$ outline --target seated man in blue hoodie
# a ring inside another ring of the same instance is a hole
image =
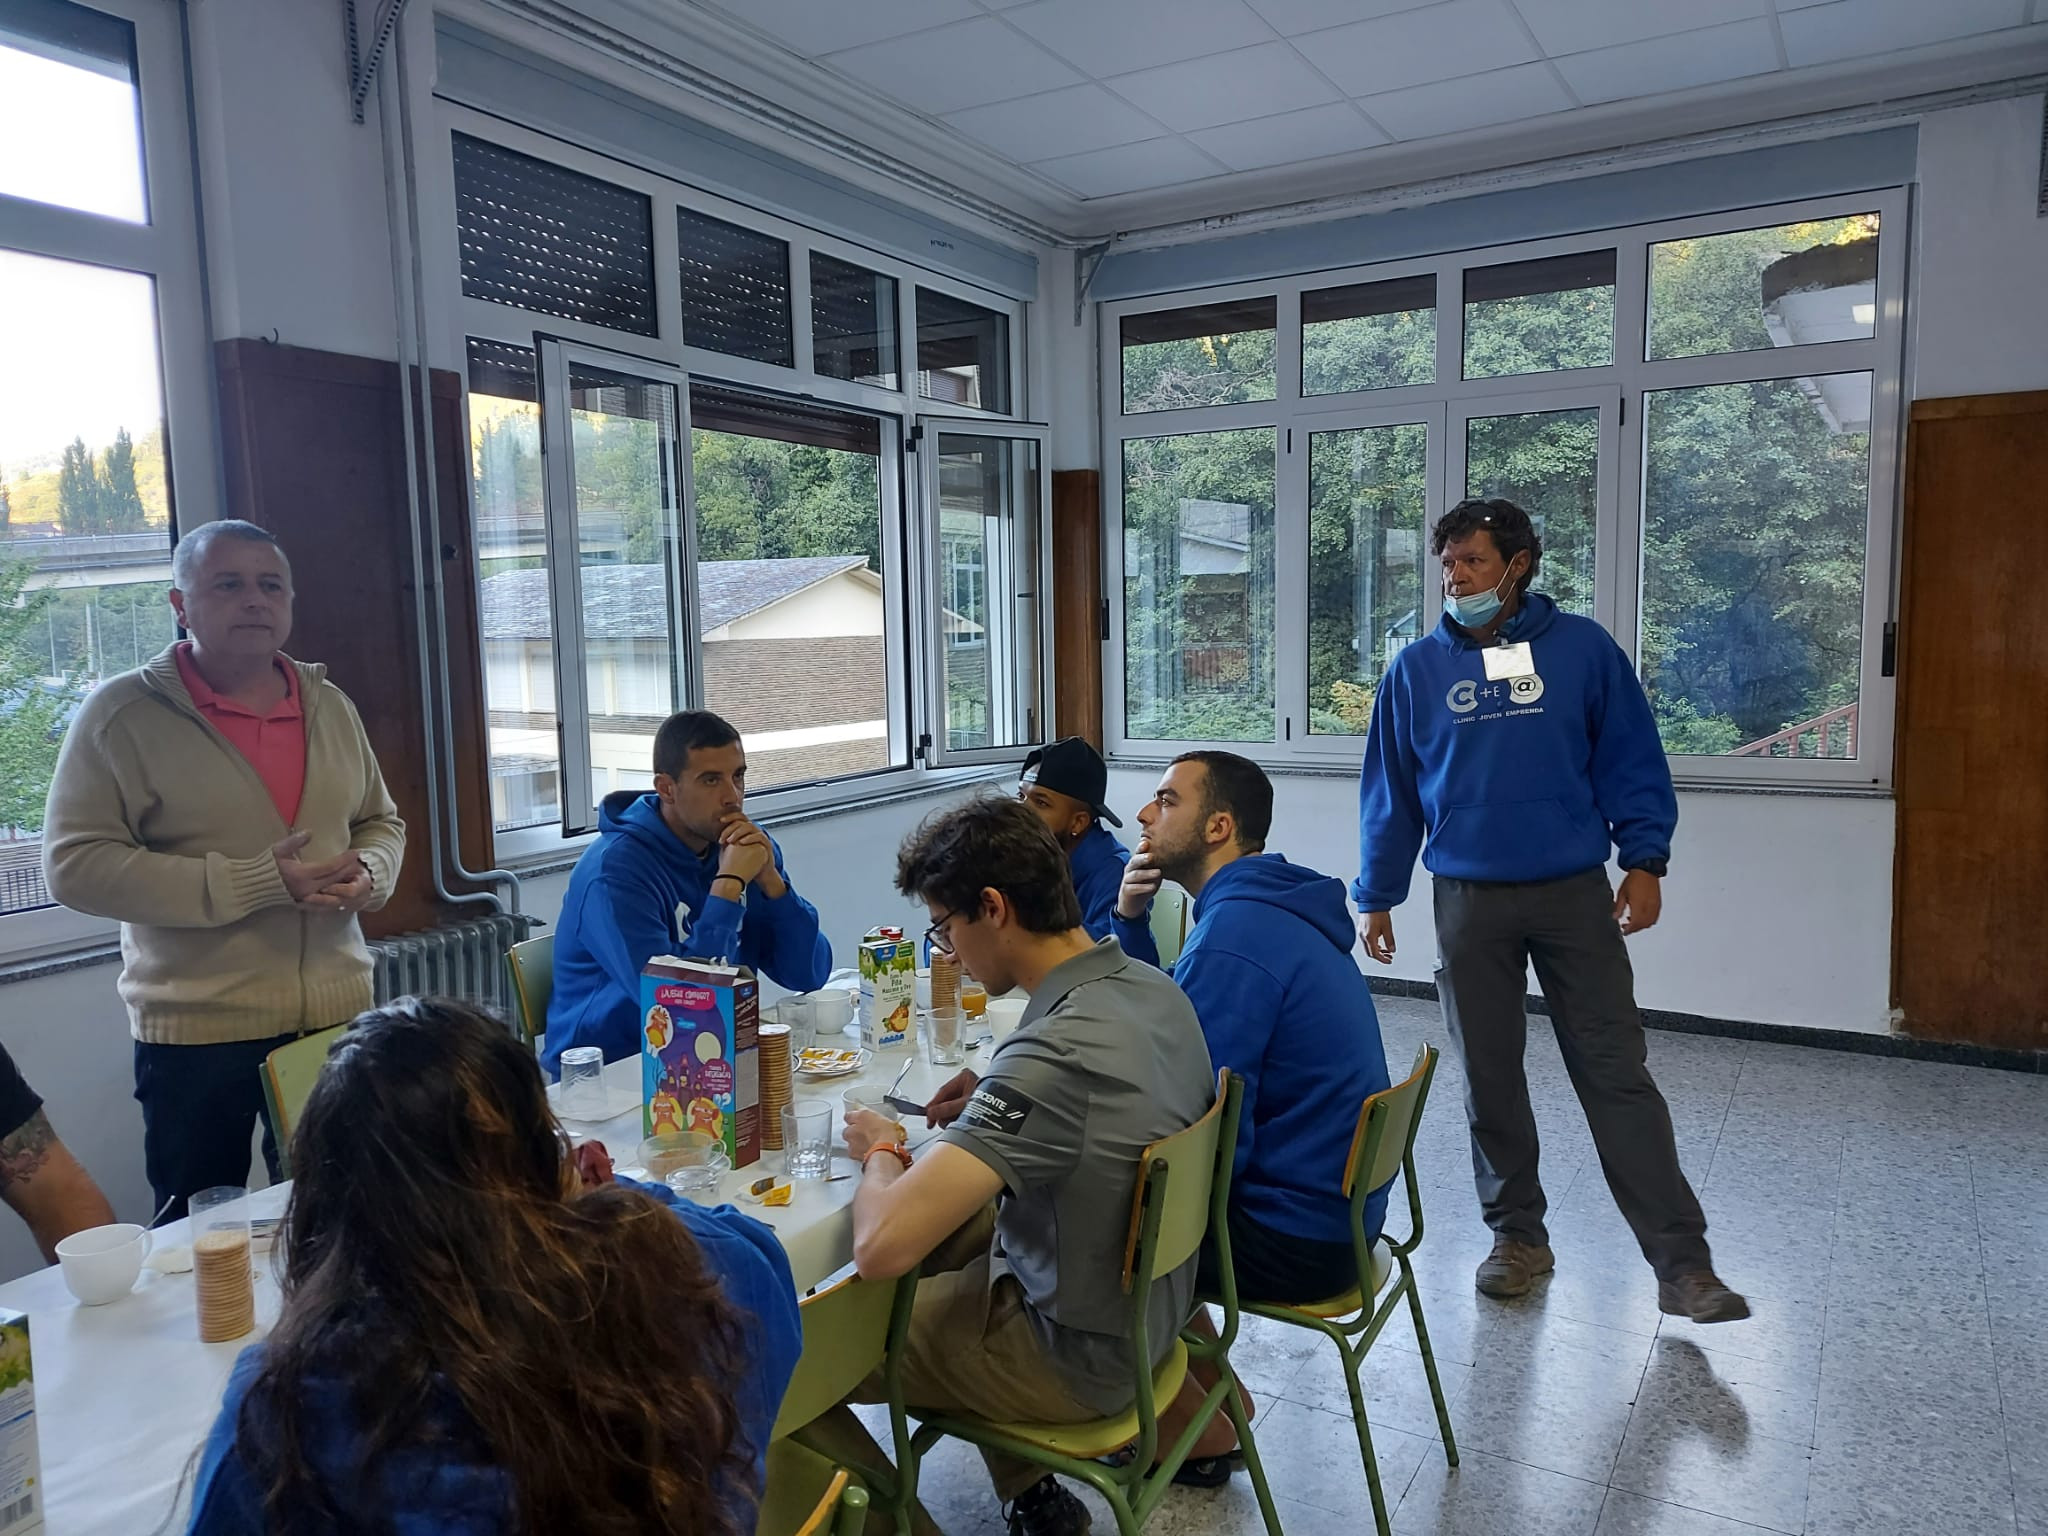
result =
[[[1096,940],[1117,936],[1127,955],[1150,965],[1160,964],[1156,940],[1143,918],[1149,914],[1149,897],[1138,921],[1117,925],[1115,915],[1129,852],[1107,827],[1123,825],[1106,804],[1107,767],[1099,753],[1084,738],[1068,736],[1028,755],[1021,771],[1018,798],[1037,813],[1066,854],[1086,933]]]
[[[609,1062],[640,1051],[639,977],[649,959],[661,954],[744,965],[793,992],[823,987],[833,962],[816,910],[790,887],[778,845],[743,813],[747,761],[739,732],[709,711],[683,711],[668,718],[654,738],[654,790],[613,792],[600,805],[600,837],[581,857],[572,875],[558,920],[543,1066],[556,1076],[563,1049],[597,1044]]]
[[[1392,909],[1406,900],[1419,847],[1434,881],[1438,992],[1448,1030],[1464,1062],[1476,1189],[1495,1244],[1474,1278],[1482,1294],[1514,1297],[1554,1267],[1538,1170],[1538,1138],[1524,1071],[1526,974],[1533,961],[1567,1071],[1582,1105],[1612,1194],[1658,1279],[1660,1310],[1705,1324],[1748,1317],[1747,1303],[1714,1275],[1701,1207],[1679,1164],[1668,1106],[1651,1076],[1624,937],[1655,924],[1678,811],[1671,776],[1654,717],[1631,662],[1603,628],[1531,590],[1542,547],[1528,514],[1507,500],[1468,500],[1449,510],[1432,531],[1443,579],[1443,619],[1431,636],[1400,651],[1376,691],[1361,775],[1361,873],[1352,891],[1367,952],[1382,964],[1394,957]],[[1613,850],[1624,873],[1616,894],[1605,867]]]
[[[1358,1283],[1344,1180],[1362,1102],[1390,1085],[1373,999],[1352,952],[1354,932],[1342,882],[1264,850],[1274,801],[1272,783],[1257,763],[1225,751],[1196,751],[1175,759],[1138,817],[1143,833],[1117,908],[1118,933],[1143,924],[1143,908],[1165,878],[1182,886],[1193,900],[1192,925],[1172,975],[1194,1006],[1215,1065],[1240,1075],[1244,1088],[1229,1213],[1233,1265],[1242,1298],[1278,1304],[1308,1303],[1343,1294]],[[1387,1201],[1385,1188],[1372,1192],[1366,1207],[1367,1238],[1378,1237]],[[1205,1268],[1203,1288],[1216,1283]]]

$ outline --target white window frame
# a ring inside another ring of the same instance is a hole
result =
[[[219,514],[221,495],[210,317],[205,303],[181,9],[173,0],[71,0],[82,7],[124,19],[134,27],[147,219],[143,224],[0,194],[0,250],[145,274],[155,282],[159,356],[163,391],[172,539]],[[28,960],[115,938],[118,923],[54,905],[0,916],[0,965]]]
[[[1039,745],[1046,741],[1054,703],[1048,639],[1051,625],[1051,428],[1044,424],[1020,424],[999,419],[979,423],[952,413],[920,416],[914,438],[921,485],[919,527],[926,575],[925,606],[916,623],[923,644],[929,731],[924,745],[929,763],[938,768],[1018,762],[1031,745],[949,750],[945,740],[944,604],[938,438],[945,433],[994,439],[1010,444],[1035,443],[1038,449],[1036,529],[1028,554],[1035,560],[1035,575],[1016,570],[1020,551],[1012,509],[1005,509],[1004,568],[984,572],[991,615],[999,602],[1014,608],[1027,598],[1034,618],[1039,657],[1037,694],[1026,701],[998,695],[1015,695],[1012,667],[997,667],[994,650],[990,651],[989,672],[991,720],[1021,704],[1032,711],[1036,729],[1028,733]],[[1020,594],[1019,581],[1032,583]]]
[[[1600,404],[1602,419],[1594,613],[1634,663],[1638,659],[1645,396],[1659,390],[1867,371],[1873,378],[1857,758],[1852,760],[1670,756],[1671,773],[1680,785],[1888,792],[1892,781],[1895,680],[1883,674],[1884,632],[1894,613],[1893,564],[1901,474],[1906,277],[1911,235],[1908,189],[1890,187],[1377,264],[1141,297],[1098,305],[1104,514],[1105,584],[1112,619],[1104,654],[1105,740],[1112,758],[1152,762],[1192,748],[1221,745],[1299,766],[1354,766],[1362,757],[1362,737],[1310,737],[1306,729],[1307,432],[1444,416],[1444,430],[1432,438],[1433,518],[1458,499],[1465,466],[1463,424],[1475,416]],[[1127,735],[1122,520],[1122,450],[1125,440],[1245,427],[1277,430],[1275,573],[1279,612],[1275,731],[1269,744],[1137,739]],[[1660,242],[1873,212],[1880,218],[1876,317],[1871,338],[1653,361],[1646,358],[1649,253]],[[1476,379],[1462,377],[1465,269],[1610,248],[1616,253],[1614,362],[1599,367]],[[1277,299],[1274,400],[1130,414],[1123,411],[1120,322],[1128,315],[1269,295]],[[1301,295],[1308,291],[1430,273],[1437,281],[1437,383],[1306,396],[1301,393]]]
[[[468,434],[467,341],[472,338],[532,349],[536,333],[613,355],[615,368],[671,368],[693,381],[841,407],[883,418],[882,499],[885,598],[895,633],[918,623],[930,600],[922,531],[922,487],[903,461],[912,430],[919,424],[997,436],[1041,431],[1027,416],[1032,305],[689,185],[682,181],[437,97],[432,146],[421,166],[425,258],[439,299],[441,354],[458,361],[464,380],[464,432]],[[456,222],[452,143],[457,132],[644,194],[651,204],[657,333],[654,337],[631,334],[469,297],[462,293]],[[681,206],[775,237],[788,245],[795,368],[787,368],[688,346],[681,333],[681,286],[676,209]],[[891,768],[763,790],[749,796],[750,813],[766,819],[847,808],[986,776],[986,768],[919,754],[922,736],[936,736],[932,671],[923,646],[892,639],[889,691]],[[809,256],[813,250],[894,279],[896,284],[897,388],[821,376],[813,370]],[[920,286],[992,310],[1009,320],[1008,381],[1011,411],[1000,413],[925,398],[917,393],[916,291]],[[549,824],[494,832],[500,863],[514,866],[560,862],[590,839]],[[686,536],[694,541],[694,487],[685,483]],[[1022,762],[1028,746],[988,754],[988,762]],[[1049,584],[1049,509],[1045,518],[1043,591]],[[1039,712],[1040,736],[1050,733],[1050,707]],[[1040,629],[1040,645],[1050,653],[1049,622]],[[687,670],[694,691],[702,670],[693,664]]]

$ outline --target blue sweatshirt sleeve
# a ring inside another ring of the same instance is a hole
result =
[[[224,1394],[224,1400],[204,1446],[194,1481],[187,1536],[261,1536],[267,1526],[260,1494],[252,1482],[238,1453],[236,1439],[240,1409],[247,1391],[261,1369],[264,1353],[261,1344],[246,1348],[237,1359]]]
[[[588,953],[626,998],[638,1000],[641,975],[648,961],[675,948],[662,895],[653,883],[607,874],[587,887],[577,917],[577,932]],[[686,946],[685,957],[702,954]]]
[[[1398,667],[1387,672],[1376,694],[1364,752],[1360,783],[1360,874],[1350,890],[1360,912],[1390,911],[1406,900],[1426,827],[1418,785],[1419,768],[1409,736],[1406,683]]]
[[[1596,805],[1609,825],[1622,869],[1636,868],[1646,860],[1669,858],[1678,811],[1670,768],[1647,697],[1624,653],[1610,640],[1605,640],[1601,686],[1590,695],[1592,750],[1590,770]]]
[[[779,845],[772,845],[775,867],[784,880],[785,893],[772,899],[755,886],[748,887],[746,912],[749,922],[738,948],[743,961],[791,992],[809,992],[824,986],[832,968],[831,942],[822,934],[817,910],[789,883]]]
[[[1193,1005],[1205,1037],[1214,1070],[1229,1069],[1244,1081],[1234,1170],[1241,1174],[1251,1158],[1254,1142],[1255,1109],[1264,1061],[1278,1017],[1282,988],[1262,965],[1217,944],[1213,934],[1205,943],[1187,951],[1173,976]]]
[[[1117,913],[1113,901],[1109,910],[1109,933],[1114,936],[1126,954],[1132,958],[1155,967],[1161,966],[1157,941],[1151,927],[1149,914],[1134,920],[1125,918]]]

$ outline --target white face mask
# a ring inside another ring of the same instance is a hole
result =
[[[1493,619],[1504,605],[1501,587],[1513,585],[1515,575],[1511,567],[1494,589],[1462,597],[1446,592],[1443,599],[1445,610],[1456,623],[1469,628],[1481,627]]]

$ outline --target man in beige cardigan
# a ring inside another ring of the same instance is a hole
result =
[[[383,905],[402,864],[405,834],[354,706],[318,667],[281,654],[292,624],[291,568],[273,537],[253,524],[228,519],[198,526],[174,550],[170,601],[190,639],[96,689],[79,710],[62,748],[48,800],[43,851],[47,886],[64,906],[121,921],[123,965],[119,988],[132,1022],[136,1095],[143,1109],[146,1170],[162,1220],[178,1218],[193,1192],[248,1181],[252,1133],[264,1107],[259,1071],[266,1054],[302,1033],[346,1021],[372,1004],[372,964],[355,914]],[[266,1125],[263,1154],[276,1177],[276,1149]]]

